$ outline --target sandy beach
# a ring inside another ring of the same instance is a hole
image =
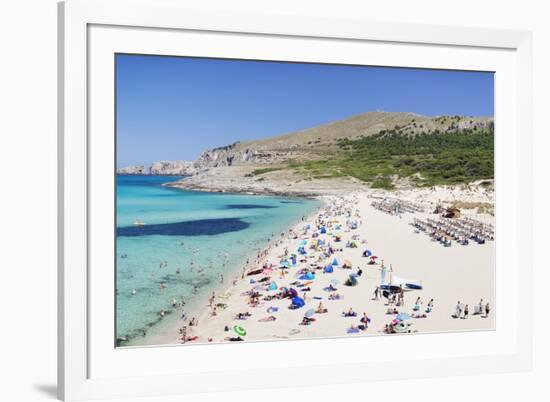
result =
[[[493,203],[493,193],[476,187],[472,189],[443,187],[438,189],[414,190],[388,193],[373,190],[323,197],[325,206],[283,234],[232,278],[227,278],[217,291],[211,305],[204,305],[201,314],[189,312],[185,320],[179,320],[176,327],[153,341],[158,344],[221,342],[239,340],[250,341],[326,337],[383,335],[387,324],[403,322],[402,328],[407,333],[419,333],[494,329],[494,240],[479,244],[472,241],[466,246],[453,241],[451,247],[445,247],[411,225],[414,219],[439,218],[433,211],[435,204],[450,205],[454,202],[471,203]],[[422,207],[423,211],[391,214],[375,208],[372,204],[389,196]],[[385,267],[385,285],[401,283],[403,298],[392,303],[380,293],[375,298],[375,289],[381,285],[381,266]],[[494,217],[474,209],[462,209],[462,216],[492,224]],[[304,300],[305,305],[291,310],[292,297],[281,297],[281,291],[295,289],[298,297]],[[490,305],[490,315],[474,313],[481,299]],[[356,278],[356,286],[345,286],[351,274]],[[458,301],[461,306],[461,318],[453,318]],[[406,282],[420,285],[421,289],[408,289]],[[366,249],[378,258],[372,259],[363,255]],[[345,317],[343,313],[351,309],[357,316]],[[365,329],[362,318],[365,314],[369,320]],[[331,273],[324,272],[327,265],[334,267]],[[192,318],[198,319],[198,325],[189,325]],[[467,318],[462,317],[467,304],[469,313]],[[397,312],[403,314],[405,318],[396,321]],[[292,263],[292,253],[297,255],[296,264]],[[428,309],[428,303],[433,298],[433,309]],[[304,326],[304,315],[309,316],[309,322]],[[247,335],[238,335],[243,328]],[[340,295],[336,301],[330,295]],[[319,307],[327,311],[321,314]],[[182,339],[182,327],[186,341]]]

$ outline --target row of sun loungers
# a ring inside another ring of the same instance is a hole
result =
[[[374,208],[393,215],[398,215],[404,213],[420,213],[424,212],[424,208],[419,205],[412,202],[395,198],[385,198],[380,201],[373,201],[371,204]]]
[[[442,244],[447,247],[451,245],[451,240],[455,240],[462,245],[467,245],[470,241],[474,241],[479,244],[483,244],[488,240],[494,240],[494,230],[493,226],[470,218],[453,219],[445,218],[436,219],[428,218],[424,220],[416,218],[411,224],[420,232],[426,233],[434,240],[438,241]]]

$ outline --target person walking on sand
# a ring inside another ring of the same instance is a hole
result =
[[[488,318],[490,310],[490,307],[488,301],[487,304],[485,306],[485,318]]]
[[[462,310],[462,307],[460,301],[458,301],[456,306],[455,309],[455,317],[453,318],[460,318]]]
[[[434,301],[434,299],[432,298],[427,305],[427,307],[425,311],[426,313],[430,313],[433,309]]]
[[[464,319],[467,319],[469,314],[469,309],[467,303],[464,308]]]
[[[209,306],[211,307],[215,299],[215,292],[212,292],[212,294],[209,300]]]
[[[374,300],[379,300],[379,289],[378,285],[375,289],[374,294]]]

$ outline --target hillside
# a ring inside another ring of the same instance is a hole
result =
[[[338,150],[338,142],[344,139],[352,140],[373,135],[385,130],[396,130],[400,133],[413,136],[421,133],[450,132],[473,128],[479,129],[492,127],[493,119],[488,117],[447,116],[427,117],[412,113],[396,112],[368,112],[362,114],[316,127],[283,135],[255,141],[240,142],[206,151],[195,162],[195,166],[202,169],[215,167],[257,164],[269,165],[291,160],[316,160]]]
[[[464,183],[493,179],[493,117],[446,116],[430,117],[409,113],[379,112],[369,112],[346,119],[301,131],[255,141],[240,142],[206,151],[193,164],[195,176],[171,184],[182,188],[213,191],[288,194],[318,194],[330,191],[347,191],[363,186],[374,188],[416,187]]]

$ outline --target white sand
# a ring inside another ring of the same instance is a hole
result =
[[[395,316],[387,314],[386,299],[373,300],[374,289],[380,284],[380,264],[367,266],[368,258],[361,257],[363,250],[370,249],[388,267],[392,265],[393,275],[422,281],[423,289],[405,292],[405,305],[397,307],[398,311],[413,314],[412,308],[417,297],[422,299],[422,313],[431,297],[435,300],[434,310],[425,318],[408,320],[414,333],[494,329],[494,284],[495,271],[494,260],[494,242],[490,241],[483,245],[472,242],[465,247],[453,242],[452,247],[444,247],[423,233],[415,233],[410,223],[414,217],[425,218],[429,213],[404,214],[401,218],[376,210],[371,206],[372,196],[379,196],[380,192],[372,193],[363,192],[341,197],[326,197],[329,203],[347,203],[353,211],[358,210],[360,218],[341,216],[328,220],[339,219],[342,229],[319,235],[335,248],[344,248],[331,257],[323,260],[324,264],[336,257],[340,263],[350,259],[353,270],[337,268],[330,274],[317,270],[315,279],[310,285],[311,291],[307,292],[306,305],[298,310],[289,310],[290,299],[262,301],[260,307],[249,307],[248,297],[241,295],[258,284],[249,284],[251,278],[258,280],[266,275],[246,276],[217,297],[215,303],[226,303],[228,308],[218,309],[215,317],[210,316],[211,309],[206,306],[197,326],[188,327],[187,336],[198,336],[197,342],[222,342],[229,336],[236,336],[232,330],[225,332],[223,327],[240,325],[246,329],[245,341],[273,339],[374,335],[381,335],[384,328]],[[451,201],[455,199],[492,202],[492,196],[482,192],[472,194],[445,189],[438,189],[425,192],[417,190],[391,194],[430,205],[438,200]],[[280,286],[293,287],[289,284],[297,280],[297,271],[315,261],[320,253],[309,249],[311,230],[306,248],[309,257],[307,262],[290,268],[284,280],[280,278],[279,270],[274,270],[270,277]],[[302,236],[297,239],[284,238],[280,245],[272,247],[263,260],[278,267],[285,248],[295,254]],[[316,309],[319,303],[313,296],[322,296],[322,303],[329,313],[313,315],[316,321],[306,326],[300,324],[305,312],[312,308]],[[372,319],[368,330],[350,335],[345,332],[353,324],[357,326],[364,312]],[[474,307],[481,299],[491,304],[491,313],[488,318],[473,315]],[[457,301],[469,305],[470,317],[466,319],[452,319]],[[328,300],[329,292],[323,290],[333,279],[339,280],[337,293],[344,296],[343,300]],[[358,266],[363,269],[358,285],[353,287],[344,286],[344,282],[351,272],[357,272]],[[357,219],[362,221],[356,230],[346,229],[345,221]],[[299,235],[307,222],[314,226],[316,215],[294,227]],[[346,242],[358,234],[358,248],[345,248]],[[351,307],[358,314],[356,318],[345,318],[340,314]],[[239,313],[249,312],[253,315],[244,321],[234,318]],[[471,211],[465,212],[485,221],[494,221],[490,215],[478,216]],[[172,338],[163,343],[180,343],[177,328]],[[342,242],[335,243],[330,233],[342,234]],[[276,321],[266,322],[258,321],[270,315],[276,316]],[[279,307],[278,312],[270,314],[267,310],[270,306]],[[264,297],[277,291],[261,291]],[[300,330],[297,334],[289,335],[292,330]]]

